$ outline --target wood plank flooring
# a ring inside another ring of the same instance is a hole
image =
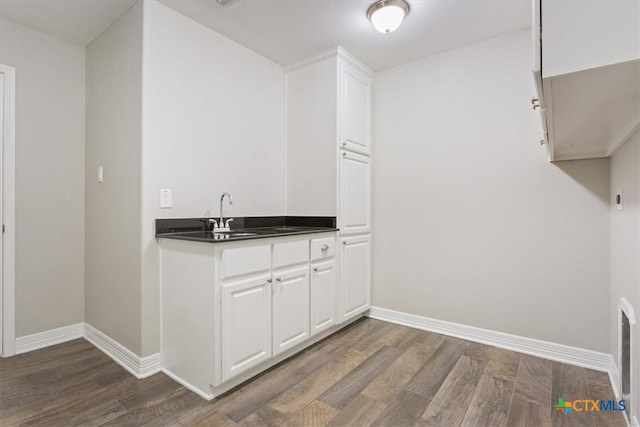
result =
[[[566,416],[552,408],[559,396],[568,401],[579,399],[614,399],[606,374],[371,319],[363,319],[211,402],[207,402],[161,373],[139,381],[86,341],[78,340],[6,359],[0,359],[0,425],[77,426],[119,425],[134,426],[428,426],[434,427],[553,426],[626,426],[622,414],[613,412],[569,412]]]

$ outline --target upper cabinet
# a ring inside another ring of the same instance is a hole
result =
[[[367,155],[371,154],[370,137],[370,127],[371,107],[370,96],[371,80],[370,76],[360,68],[347,61],[341,61],[339,65],[340,93],[340,106],[339,111],[340,121],[339,128],[341,148]]]
[[[338,47],[286,68],[287,140],[286,215],[310,215],[339,216],[339,149],[367,156],[371,156],[371,83],[373,72],[343,49]]]
[[[640,126],[640,1],[616,0],[603,1],[581,0],[533,0],[533,68],[536,91],[532,104],[541,111],[542,134],[551,161],[608,157],[630,137]]]

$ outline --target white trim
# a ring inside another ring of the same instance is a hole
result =
[[[305,59],[293,63],[283,67],[284,72],[287,73],[303,67],[305,67],[324,60],[331,58],[337,58],[339,50],[338,46],[324,50],[319,53]]]
[[[635,427],[640,427],[640,423],[636,415],[635,417],[634,415],[633,420],[632,426]]]
[[[340,46],[336,46],[320,52],[310,57],[283,67],[285,74],[300,68],[305,67],[330,58],[341,58],[360,69],[371,78],[374,76],[375,72],[365,64],[356,58],[343,48]]]
[[[144,357],[140,357],[107,335],[88,324],[85,324],[84,333],[84,337],[91,343],[137,378],[146,378],[160,371],[160,354],[158,353]]]
[[[374,77],[375,73],[372,69],[352,55],[350,53],[340,46],[337,46],[337,56],[349,62],[357,68],[358,68],[370,78]]]
[[[191,391],[195,393],[201,397],[209,401],[216,397],[212,394],[208,394],[204,392],[196,387],[175,374],[166,368],[162,367],[160,371],[175,381]]]
[[[5,226],[5,232],[3,237],[2,266],[2,285],[0,286],[2,293],[2,343],[0,343],[0,354],[5,357],[14,355],[16,351],[15,328],[15,91],[16,71],[14,67],[0,64],[0,74],[3,74],[6,85],[3,89],[3,98],[0,102],[3,102],[4,126],[2,162],[3,177],[2,181],[3,215],[2,222]]]
[[[82,323],[75,324],[54,329],[17,338],[15,341],[15,353],[20,354],[36,350],[55,345],[83,337],[84,329],[84,324]]]
[[[369,317],[467,340],[502,348],[551,360],[609,373],[614,362],[612,356],[608,354],[520,336],[458,324],[377,307],[371,307]]]
[[[616,399],[622,399],[620,376],[619,375],[618,368],[615,362],[612,357],[609,372],[609,376],[613,391]]]

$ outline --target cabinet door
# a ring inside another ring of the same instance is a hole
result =
[[[309,337],[309,268],[307,264],[302,267],[292,270],[280,272],[274,272],[273,317],[273,344],[274,356],[300,343]]]
[[[369,155],[371,151],[370,142],[370,78],[361,71],[346,63],[342,63],[340,67],[341,68],[340,75],[340,142],[342,148]]]
[[[362,313],[370,308],[371,282],[371,263],[370,236],[359,236],[361,237],[342,238],[340,264],[341,312],[341,320],[345,320],[361,313]]]
[[[263,361],[271,357],[271,326],[272,308],[270,278],[269,273],[221,285],[221,318],[222,380],[225,381],[257,365]]]
[[[310,305],[311,315],[311,334],[312,336],[336,324],[337,324],[337,294],[336,261],[333,259],[329,261],[312,264]]]
[[[342,234],[366,233],[370,233],[371,209],[371,183],[370,158],[345,151],[341,151],[340,158],[340,208],[339,216],[340,222],[339,226]]]

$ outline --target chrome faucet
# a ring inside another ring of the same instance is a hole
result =
[[[224,192],[221,197],[220,200],[220,216],[218,225],[219,227],[219,231],[230,231],[229,222],[233,221],[233,219],[228,219],[226,225],[225,224],[223,218],[223,203],[225,196],[228,196],[229,202],[229,204],[233,204],[232,198],[230,193],[226,192]]]

